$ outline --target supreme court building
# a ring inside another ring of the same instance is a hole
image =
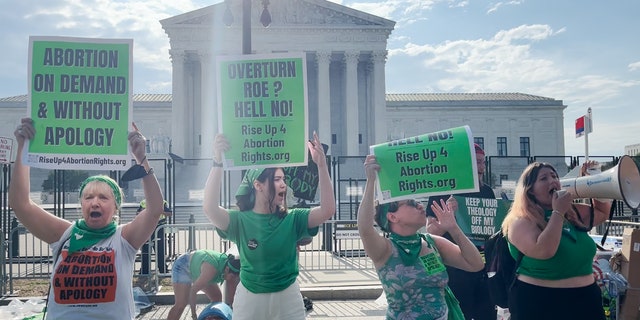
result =
[[[368,154],[370,145],[465,125],[469,125],[476,141],[483,145],[488,156],[564,155],[564,121],[563,112],[566,107],[561,100],[524,93],[385,93],[385,63],[387,56],[387,43],[396,22],[324,0],[286,0],[270,1],[271,22],[266,29],[261,21],[262,0],[251,0],[251,54],[304,52],[307,63],[309,134],[317,130],[322,142],[329,145],[328,154],[335,156],[359,156]],[[172,65],[172,93],[134,94],[134,121],[150,140],[151,156],[164,157],[168,151],[186,158],[210,158],[214,135],[218,133],[217,104],[216,59],[220,55],[237,56],[243,54],[242,0],[229,0],[159,21],[171,41],[167,59]],[[13,138],[13,131],[20,118],[26,115],[26,96],[0,98],[0,136]]]
[[[387,43],[396,22],[323,0],[288,0],[270,1],[268,9],[273,19],[267,29],[261,24],[262,0],[251,0],[251,54],[264,54],[290,52],[302,52],[306,53],[309,115],[309,134],[315,130],[319,133],[321,142],[329,144],[330,155],[366,155],[369,146],[394,139],[432,132],[462,125],[471,125],[474,136],[483,140],[489,154],[498,155],[547,154],[561,156],[564,152],[563,127],[563,111],[566,107],[558,100],[525,94],[385,94],[385,64],[387,52]],[[170,40],[171,48],[169,53],[173,69],[171,124],[173,152],[190,157],[210,157],[213,138],[217,132],[217,94],[215,57],[221,55],[241,55],[243,50],[242,0],[231,0],[162,20],[161,23]],[[543,141],[558,141],[552,145]]]

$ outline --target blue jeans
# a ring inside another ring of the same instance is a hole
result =
[[[174,261],[172,269],[172,274],[171,278],[173,283],[186,283],[191,284],[190,263],[191,253],[185,253],[181,255]]]

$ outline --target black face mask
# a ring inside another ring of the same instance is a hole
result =
[[[129,168],[122,176],[120,180],[125,182],[139,179],[147,175],[147,171],[145,169],[142,165],[136,164]]]

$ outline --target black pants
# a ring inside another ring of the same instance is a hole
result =
[[[591,320],[605,320],[604,310],[602,304],[602,294],[601,290],[595,282],[591,285],[585,287],[575,288],[552,288],[537,286],[516,280],[509,297],[511,320],[564,320],[568,319]]]
[[[155,243],[156,262],[158,266],[158,270],[161,274],[166,272],[165,255],[165,247],[164,228],[160,228],[155,230],[150,239],[152,247]],[[149,267],[150,261],[150,247],[149,242],[145,242],[141,249],[141,259],[142,264],[140,273],[143,275],[149,275],[150,273]],[[155,241],[156,230],[157,231],[158,239],[157,243],[153,241]]]
[[[497,317],[497,312],[495,306],[490,299],[487,284],[487,279],[486,272],[482,271],[476,272],[468,272],[459,269],[448,267],[447,270],[449,277],[449,285],[457,299],[458,299],[466,320],[495,320]]]

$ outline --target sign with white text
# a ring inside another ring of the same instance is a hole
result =
[[[470,197],[454,196],[458,204],[458,209],[455,214],[457,223],[468,238],[478,246],[484,245],[484,243],[491,235],[499,230],[512,202],[508,200]]]

